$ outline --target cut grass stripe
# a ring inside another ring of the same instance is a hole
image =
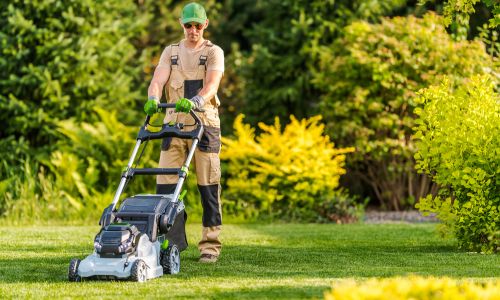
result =
[[[196,248],[197,240],[201,234],[201,224],[189,224],[187,228],[190,246],[181,256],[181,273],[174,276],[166,276],[141,284],[130,282],[96,282],[70,283],[65,280],[69,260],[73,257],[83,258],[92,251],[93,239],[98,226],[0,227],[0,298],[109,298],[138,296],[148,298],[241,299],[271,299],[323,298],[323,292],[331,287],[332,281],[344,278],[388,277],[400,275],[443,276],[480,279],[500,277],[500,257],[496,255],[471,254],[457,250],[454,240],[443,240],[434,233],[434,224],[355,224],[347,225],[313,224],[227,225],[223,227],[223,249],[220,261],[214,265],[201,264],[197,262],[198,252]]]

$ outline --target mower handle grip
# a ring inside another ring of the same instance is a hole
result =
[[[159,103],[158,106],[158,108],[175,108],[176,106],[176,104],[174,103]],[[190,111],[201,112],[205,112],[205,110],[201,108],[195,108]]]
[[[195,120],[195,124],[197,125],[201,125],[201,121],[197,115],[196,116],[195,112],[205,112],[205,110],[201,108],[193,108],[195,109],[191,109],[189,113],[193,118]],[[159,103],[158,106],[158,108],[175,108],[177,104],[173,103]],[[146,117],[145,124],[149,124],[149,123],[151,116],[147,115]]]
[[[175,108],[176,104],[175,106],[175,103],[159,103],[158,106],[158,108]]]

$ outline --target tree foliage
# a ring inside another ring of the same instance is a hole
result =
[[[455,22],[468,28],[470,22],[471,16],[475,13],[478,4],[483,3],[486,7],[490,9],[491,18],[489,19],[488,26],[491,28],[497,28],[500,24],[500,2],[493,0],[446,0],[444,6],[443,10],[444,18],[444,24],[448,26]],[[430,1],[428,0],[420,0],[419,2],[423,4]]]
[[[350,169],[365,174],[371,169],[388,172],[370,174],[380,182],[367,180],[386,199],[392,191],[405,196],[417,175],[411,173],[413,146],[408,140],[415,104],[412,99],[415,90],[435,82],[440,74],[456,73],[452,80],[458,84],[461,78],[494,67],[478,42],[453,42],[438,23],[429,16],[423,21],[386,21],[378,25],[381,16],[405,15],[416,11],[415,1],[398,0],[382,1],[313,0],[265,1],[208,0],[204,2],[211,22],[205,37],[222,46],[226,54],[226,73],[219,90],[222,124],[230,125],[238,113],[245,112],[252,126],[261,121],[272,123],[277,115],[282,125],[288,122],[290,113],[300,118],[325,113],[328,133],[343,146],[357,145],[358,151],[350,156]],[[141,120],[146,88],[164,46],[183,38],[178,19],[185,0],[135,1],[104,1],[14,0],[0,3],[0,115],[7,124],[0,133],[0,204],[0,213],[60,218],[77,216],[84,210],[96,210],[111,196]],[[324,205],[315,207],[317,213],[327,215],[329,211],[347,211],[352,201],[337,191],[334,196],[322,197]],[[139,179],[136,191],[150,189],[153,182]],[[146,164],[155,165],[156,150],[145,154]],[[67,216],[59,212],[65,204],[69,206]],[[195,193],[191,190],[192,205],[198,204]],[[233,192],[229,203],[240,203]],[[229,135],[232,126],[225,126],[222,133]],[[254,127],[269,134],[269,127]],[[297,216],[304,211],[291,209]],[[477,3],[472,0],[453,3]],[[272,161],[279,165],[285,161]],[[190,187],[196,184],[190,179]]]
[[[0,212],[18,216],[24,215],[43,218],[71,216],[70,210],[64,209],[64,204],[81,208],[80,201],[88,201],[96,182],[92,170],[105,162],[94,160],[88,169],[82,169],[79,158],[73,154],[71,146],[66,148],[67,153],[55,152],[65,138],[57,129],[60,121],[73,118],[76,123],[97,120],[94,107],[102,107],[108,110],[119,111],[120,123],[135,118],[136,113],[128,107],[134,107],[139,94],[135,88],[140,72],[140,64],[136,59],[137,51],[132,42],[144,26],[144,19],[138,16],[135,4],[124,1],[60,1],[52,0],[30,1],[0,1],[0,117],[8,124],[0,132],[0,154],[2,158],[0,170],[0,186],[10,186],[0,200]],[[88,196],[78,198],[82,193]],[[84,183],[90,188],[83,188]]]
[[[500,25],[500,2],[495,0],[445,0],[441,9],[443,16],[443,23],[451,32],[453,37],[458,40],[463,39],[469,39],[480,38],[487,46],[488,52],[492,55],[498,57],[500,53],[500,45],[498,33]],[[428,0],[419,0],[419,4],[423,5],[434,1]]]
[[[379,201],[388,208],[397,209],[429,192],[429,181],[415,174],[413,156],[415,149],[410,137],[414,121],[414,110],[417,104],[414,100],[417,90],[435,82],[444,74],[449,74],[455,84],[460,84],[462,78],[491,71],[492,63],[481,42],[453,41],[443,26],[441,18],[434,14],[428,13],[423,18],[409,17],[384,18],[380,24],[373,24],[363,21],[355,22],[345,28],[344,36],[327,47],[323,46],[320,56],[320,69],[314,73],[314,84],[322,91],[321,106],[327,125],[327,132],[342,146],[356,146],[357,152],[348,161],[348,169],[372,187]]]
[[[300,0],[284,1],[272,0],[270,1],[255,1],[231,2],[235,8],[229,11],[236,16],[227,26],[221,22],[221,26],[230,30],[234,27],[242,29],[243,38],[247,40],[243,45],[244,58],[238,65],[238,74],[244,82],[244,88],[235,105],[246,115],[249,122],[254,125],[260,122],[273,122],[275,116],[279,116],[282,122],[286,122],[290,114],[300,118],[318,113],[316,106],[319,93],[311,84],[312,70],[317,70],[317,59],[322,50],[319,46],[329,44],[338,37],[343,27],[354,20],[363,19],[374,21],[383,15],[389,14],[405,5],[406,0],[377,1],[348,1],[318,0],[308,1]],[[237,17],[248,11],[253,18]],[[242,39],[237,34],[235,39]]]
[[[28,156],[42,156],[46,158],[60,136],[55,129],[58,121],[73,117],[82,120],[91,120],[94,106],[105,107],[110,110],[124,111],[124,107],[130,106],[137,99],[138,93],[133,88],[139,65],[135,60],[136,50],[130,41],[137,34],[143,24],[141,18],[136,18],[135,5],[122,1],[57,1],[53,0],[33,1],[14,0],[0,3],[0,42],[1,46],[0,65],[0,117],[9,124],[2,129],[0,135],[1,153],[4,165],[0,172],[0,178],[9,175],[8,166],[22,165],[22,160]]]

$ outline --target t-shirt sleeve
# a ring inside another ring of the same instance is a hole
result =
[[[222,49],[218,46],[214,45],[208,54],[208,58],[207,71],[211,71],[211,70],[224,72],[224,53]]]
[[[171,46],[167,46],[163,51],[160,57],[160,59],[157,67],[161,67],[170,68],[171,66],[171,61],[170,63],[171,55]]]

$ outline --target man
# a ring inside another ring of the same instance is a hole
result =
[[[181,17],[179,21],[184,31],[185,38],[178,43],[166,47],[161,56],[148,90],[148,100],[144,107],[146,114],[151,115],[158,111],[158,105],[165,83],[169,103],[176,103],[176,108],[167,110],[164,120],[165,123],[176,122],[185,124],[184,130],[192,130],[193,119],[188,113],[191,108],[202,108],[203,112],[198,114],[204,126],[204,133],[194,154],[194,160],[197,176],[198,188],[200,192],[203,210],[203,222],[202,238],[198,245],[201,254],[199,262],[217,262],[222,247],[219,236],[221,230],[220,179],[220,121],[218,115],[219,100],[216,94],[224,71],[224,55],[222,49],[203,38],[203,34],[209,23],[205,10],[199,3],[190,3],[183,8]],[[185,159],[192,141],[175,138],[163,139],[159,167],[180,167]],[[157,194],[168,194],[173,193],[179,176],[169,175],[158,175],[157,180]]]

